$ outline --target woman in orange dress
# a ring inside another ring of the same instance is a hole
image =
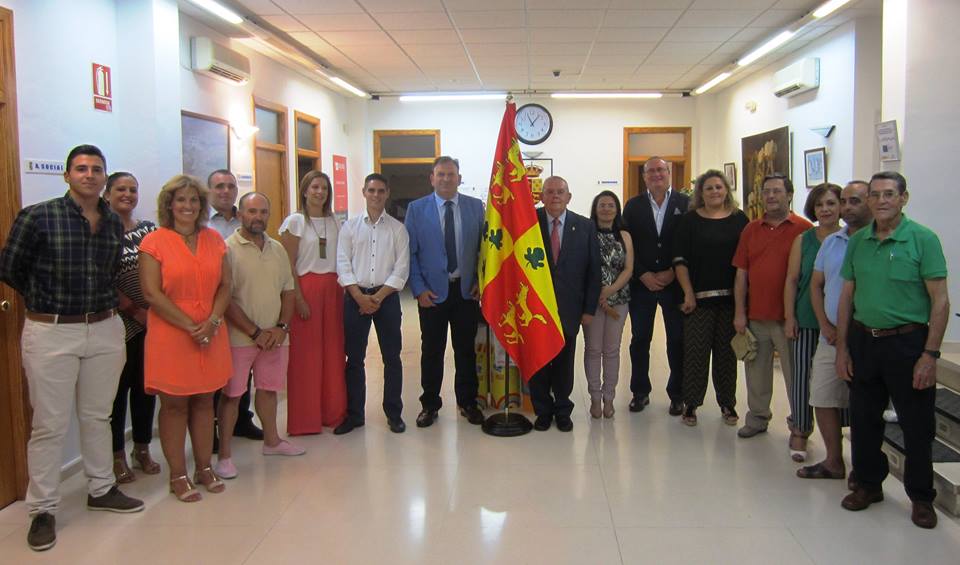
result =
[[[343,322],[344,293],[337,281],[336,265],[339,224],[331,209],[332,192],[329,176],[319,171],[309,171],[300,183],[298,211],[287,217],[280,227],[280,240],[288,254],[296,281],[296,314],[291,321],[289,363],[287,383],[287,433],[292,435],[321,433],[324,426],[336,428],[345,419],[347,408]]]
[[[204,226],[209,215],[208,190],[195,178],[178,174],[164,185],[158,197],[159,228],[145,237],[140,246],[140,273],[143,292],[149,306],[145,353],[145,389],[160,396],[159,435],[164,455],[170,467],[170,490],[183,502],[200,501],[201,495],[193,483],[201,484],[210,493],[222,492],[226,487],[210,466],[214,425],[213,394],[225,385],[233,369],[227,331],[219,331],[230,297],[230,270],[227,265],[225,244],[217,232]],[[189,427],[195,464],[194,482],[188,478],[184,451],[186,432]]]

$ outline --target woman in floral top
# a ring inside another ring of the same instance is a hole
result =
[[[616,195],[608,190],[597,195],[592,203],[590,217],[596,223],[601,259],[601,290],[598,309],[591,324],[584,326],[585,349],[584,366],[591,402],[590,413],[593,418],[612,418],[614,414],[613,403],[619,376],[620,346],[630,298],[629,282],[633,269],[633,245],[629,234],[624,228],[621,216],[621,205]]]

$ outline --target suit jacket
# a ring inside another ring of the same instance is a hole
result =
[[[541,207],[537,212],[557,300],[560,318],[565,336],[574,336],[578,333],[583,314],[595,315],[597,309],[601,285],[601,266],[599,245],[594,222],[567,209],[564,225],[560,253],[556,263],[554,263],[549,228],[545,209]]]
[[[410,203],[406,212],[405,225],[409,234],[410,256],[409,284],[415,298],[428,289],[437,295],[435,302],[442,303],[447,299],[449,281],[444,237],[433,192]],[[457,260],[461,277],[461,292],[464,299],[471,299],[471,290],[477,283],[477,268],[480,240],[480,232],[484,219],[483,205],[480,200],[460,193],[458,205],[461,216],[462,257]]]
[[[666,202],[666,210],[661,232],[657,233],[656,224],[648,194],[642,193],[630,199],[624,207],[622,214],[626,227],[632,238],[635,264],[632,278],[640,287],[642,292],[647,288],[639,280],[640,276],[647,272],[657,272],[670,269],[672,265],[675,232],[683,216],[687,212],[689,197],[672,189],[669,198]],[[667,288],[676,294],[680,287],[675,281]]]

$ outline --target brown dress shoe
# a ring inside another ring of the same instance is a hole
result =
[[[859,511],[868,508],[871,504],[883,501],[884,497],[882,491],[871,492],[863,488],[858,486],[858,488],[845,497],[842,501],[843,508],[852,511]]]
[[[915,525],[921,528],[931,529],[936,527],[938,519],[932,503],[919,501],[912,502],[912,520]]]

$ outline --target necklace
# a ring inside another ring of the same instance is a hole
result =
[[[321,220],[323,223],[323,237],[319,234],[314,223],[314,218],[307,214],[306,216],[312,229],[318,240],[319,254],[319,258],[326,259],[326,245],[327,225],[326,216],[321,216]]]

